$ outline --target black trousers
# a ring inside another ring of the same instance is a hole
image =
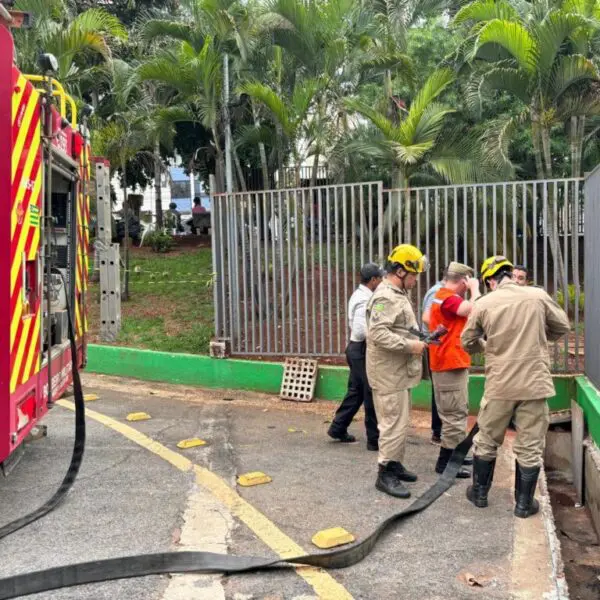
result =
[[[334,435],[340,435],[344,434],[361,406],[364,405],[365,415],[365,424],[368,442],[378,442],[379,435],[376,416],[374,408],[371,389],[368,383],[366,371],[366,342],[350,342],[346,349],[346,356],[350,371],[347,393],[336,412],[329,431]]]
[[[435,397],[435,393],[432,378],[430,366],[430,360],[427,360],[427,367],[429,371],[429,378],[432,383],[431,388],[431,427],[432,433],[438,437],[441,437],[442,424],[437,408]]]

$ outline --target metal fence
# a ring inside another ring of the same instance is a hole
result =
[[[240,355],[300,355],[341,357],[348,339],[346,312],[349,297],[357,284],[359,267],[370,260],[382,264],[393,245],[406,242],[418,245],[429,257],[433,268],[423,276],[412,299],[419,314],[422,297],[448,263],[454,259],[477,267],[487,255],[501,253],[528,267],[532,284],[544,286],[570,313],[574,326],[572,334],[551,349],[555,371],[579,371],[583,366],[581,337],[582,309],[581,301],[583,220],[583,179],[564,179],[556,180],[416,188],[408,190],[384,190],[382,182],[374,182],[218,195],[213,196],[213,259],[216,276],[215,295],[216,335],[230,339],[233,353]]]
[[[584,254],[587,267],[585,275],[586,309],[585,332],[585,373],[596,387],[600,388],[600,237],[597,233],[600,229],[600,167],[598,167],[589,175],[585,185],[585,208],[589,234],[585,239],[585,249]]]

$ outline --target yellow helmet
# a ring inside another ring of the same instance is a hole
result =
[[[412,245],[406,244],[402,244],[395,247],[388,257],[388,261],[393,264],[396,263],[400,264],[407,272],[416,273],[423,273],[429,269],[429,262],[427,258],[419,249]]]
[[[498,255],[487,258],[482,264],[481,269],[481,276],[484,283],[486,283],[488,279],[496,274],[500,268],[505,266],[512,269],[513,265],[507,258],[501,255]]]

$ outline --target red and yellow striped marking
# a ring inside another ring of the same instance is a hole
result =
[[[11,202],[11,251],[10,296],[11,325],[10,332],[10,363],[11,369],[10,392],[14,392],[17,386],[29,380],[40,368],[40,341],[41,305],[39,296],[33,306],[24,303],[23,288],[24,284],[23,261],[37,261],[40,242],[42,182],[43,178],[41,154],[41,114],[39,94],[15,67],[13,71]]]

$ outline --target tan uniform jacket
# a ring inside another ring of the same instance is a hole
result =
[[[406,330],[414,327],[418,328],[416,318],[411,304],[406,292],[384,280],[378,287],[370,299],[367,308],[367,349],[366,364],[368,381],[372,388],[380,394],[387,394],[414,387],[420,382],[422,369],[422,356],[410,354],[409,342],[419,339]]]
[[[556,395],[551,374],[548,341],[556,341],[570,330],[569,320],[566,314],[543,289],[519,286],[509,281],[503,281],[496,290],[479,298],[476,302],[461,336],[462,345],[470,354],[485,351],[485,397],[489,400],[506,400],[516,401],[549,398]],[[483,335],[487,341],[483,344]]]

